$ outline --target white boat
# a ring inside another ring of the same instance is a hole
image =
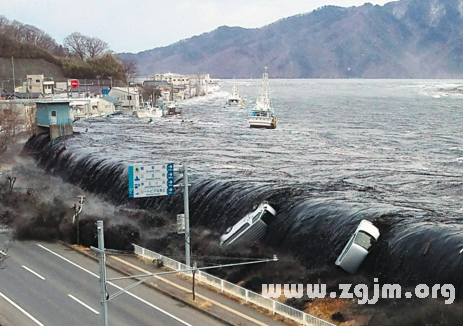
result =
[[[244,106],[244,102],[242,98],[239,94],[235,82],[232,87],[232,91],[230,94],[226,104],[229,106],[238,106],[242,107]]]
[[[257,98],[256,103],[248,117],[248,120],[251,128],[257,128],[276,129],[276,119],[274,109],[271,102],[270,96],[268,75],[267,71],[267,67],[264,67],[264,72],[262,82],[262,87],[259,95]]]
[[[220,240],[220,245],[228,245],[244,242],[252,244],[259,240],[259,239],[265,235],[268,225],[269,218],[276,215],[276,211],[268,203],[263,201],[256,210],[248,214],[239,221],[233,226],[229,227],[221,237]]]
[[[138,118],[158,118],[163,116],[164,114],[164,110],[163,112],[162,108],[156,107],[147,106],[143,106],[133,111],[133,115],[137,117]]]

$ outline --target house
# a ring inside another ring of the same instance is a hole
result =
[[[123,102],[114,98],[110,96],[106,96],[99,98],[98,105],[98,111],[103,114],[105,114],[105,115],[114,113],[117,111],[122,111],[122,104]]]
[[[71,108],[70,115],[72,120],[83,119],[88,118],[94,116],[98,116],[102,115],[98,111],[98,106],[99,98],[75,98],[69,100],[69,105]]]
[[[36,120],[38,131],[40,132],[49,131],[51,139],[67,135],[72,135],[73,133],[71,114],[69,103],[69,101],[65,100],[60,100],[58,101],[37,101],[36,104],[37,105],[36,112]]]
[[[155,80],[167,81],[169,83],[173,85],[174,89],[174,93],[178,94],[173,96],[178,99],[190,98],[196,96],[202,96],[212,91],[217,88],[217,81],[210,78],[210,74],[201,74],[183,75],[169,72],[167,73],[163,73],[155,74]],[[175,92],[176,88],[178,92]]]
[[[108,94],[109,96],[118,100],[122,102],[121,106],[123,111],[132,111],[136,108],[140,107],[140,95],[137,87],[112,87]]]
[[[45,95],[49,95],[53,94],[53,91],[55,83],[52,77],[46,77],[42,74],[43,75],[27,75],[26,81],[22,82],[22,85],[16,87],[14,92],[21,94],[34,94],[36,93]]]

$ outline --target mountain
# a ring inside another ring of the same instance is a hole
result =
[[[257,78],[261,76],[264,65],[268,65],[270,78],[460,78],[463,74],[463,37],[461,33],[463,25],[463,0],[404,0],[388,3],[383,6],[368,4],[358,7],[345,8],[332,6],[326,6],[309,13],[286,18],[261,28],[255,29],[222,26],[213,31],[181,41],[171,45],[134,54],[126,53],[118,54],[123,58],[137,60],[141,74],[151,75],[155,73],[171,71],[186,74],[205,72],[216,78]]]

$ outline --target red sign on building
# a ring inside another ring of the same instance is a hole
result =
[[[71,88],[78,88],[79,86],[79,81],[77,79],[73,79],[69,82],[71,83]]]

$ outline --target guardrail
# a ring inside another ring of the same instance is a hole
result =
[[[272,299],[268,298],[239,286],[199,270],[195,273],[195,279],[226,293],[230,294],[236,297],[264,308],[268,310],[274,314],[278,314],[307,326],[337,326],[334,324],[323,320],[299,310]],[[192,268],[184,264],[162,255],[134,244],[134,253],[144,258],[152,260],[158,260],[162,261],[163,265],[173,270],[181,271]],[[184,275],[192,276],[190,272],[185,272]]]

